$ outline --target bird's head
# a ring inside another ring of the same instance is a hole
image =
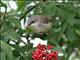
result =
[[[52,26],[52,21],[50,17],[42,15],[36,15],[34,16],[30,16],[27,23],[27,27],[30,27],[31,28],[33,32],[38,32],[36,33],[41,32],[47,32]]]

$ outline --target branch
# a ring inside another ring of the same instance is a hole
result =
[[[32,7],[24,13],[22,17],[21,16],[19,20],[23,19],[26,15],[28,13],[38,5],[40,3],[38,3]]]

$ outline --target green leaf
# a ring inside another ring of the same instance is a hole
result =
[[[32,56],[31,58],[32,54],[32,50],[33,51],[37,48],[33,48],[29,50],[27,54],[27,56],[28,60],[32,60]]]
[[[13,60],[19,60],[19,58],[14,57]]]
[[[69,11],[65,8],[62,6],[58,7],[56,7],[57,13],[58,15],[62,17],[66,22],[67,20],[67,24],[68,23],[71,25],[73,25],[73,22],[75,13],[73,11],[73,13]]]
[[[10,22],[6,22],[2,24],[4,25],[1,26],[1,33],[8,31],[10,29],[12,29],[12,25],[11,27]]]
[[[12,18],[10,19],[12,24],[15,24],[13,25],[17,28],[21,28],[21,26],[20,21],[16,18]]]
[[[14,57],[19,57],[20,55],[20,51],[19,51],[17,47],[17,49],[15,48],[17,50],[13,50],[13,53]]]
[[[71,12],[75,12],[76,10],[76,6],[75,8],[71,2],[68,3],[67,2],[64,6],[65,9]]]
[[[20,51],[22,52],[31,50],[33,48],[33,44],[31,43],[27,44],[26,45],[21,47],[20,49],[22,49]],[[24,50],[23,51],[23,49],[24,49]]]
[[[67,29],[66,36],[72,43],[75,39],[76,41],[76,37],[77,38],[75,33],[73,29],[73,28],[70,27]]]
[[[18,11],[23,10],[26,6],[26,0],[16,0],[16,3],[18,7],[17,9]]]
[[[12,40],[21,40],[21,36],[19,34],[12,30],[10,30],[6,32],[6,35]]]
[[[14,17],[16,16],[12,17],[14,16],[11,16],[7,17],[7,19],[9,23],[12,27],[19,28],[21,28],[21,24],[19,19],[17,18]]]
[[[42,10],[44,15],[53,16],[55,15],[56,8],[54,7],[56,7],[54,2],[46,2],[46,5],[44,2],[43,9]],[[41,4],[41,6],[42,6],[42,5]],[[46,8],[46,6],[47,6],[47,7]]]
[[[6,60],[13,60],[13,56],[11,48],[8,44],[3,41],[0,41],[1,45],[1,48],[3,52],[4,52],[6,56]]]
[[[9,24],[14,22],[6,22],[2,25],[1,30],[1,39],[2,39],[6,41],[10,40],[9,39],[9,38],[13,40],[20,40],[20,35],[13,30],[12,24]],[[13,21],[16,23],[13,23],[17,25],[16,26],[20,27],[20,25],[19,21]]]
[[[51,51],[56,51],[64,53],[64,52],[63,48],[58,45],[54,47]]]
[[[0,59],[2,60],[6,60],[6,57],[4,52],[0,52]]]
[[[75,25],[80,25],[80,19],[76,19],[73,21]]]
[[[66,30],[67,28],[67,24],[68,23],[64,22],[61,27],[61,31],[60,29],[58,36],[58,42],[62,37],[62,36]],[[57,37],[56,38],[57,40]]]
[[[78,17],[80,17],[80,7],[77,7],[75,12],[77,13]]]
[[[80,37],[80,30],[79,29],[75,29],[75,31]]]

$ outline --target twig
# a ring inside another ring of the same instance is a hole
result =
[[[38,5],[40,3],[37,3],[37,4],[25,12],[22,17],[21,16],[19,20],[23,19],[26,15],[28,13]]]

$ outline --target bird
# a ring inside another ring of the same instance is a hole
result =
[[[33,15],[35,16],[30,16],[27,22],[27,26],[26,27],[31,29],[33,32],[38,33],[42,33],[50,31],[49,30],[52,26],[52,20],[49,16],[41,15]]]

